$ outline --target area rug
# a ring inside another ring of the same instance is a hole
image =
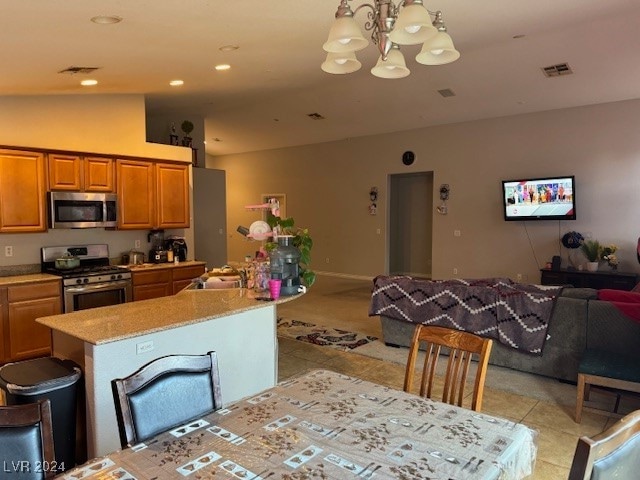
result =
[[[325,346],[402,365],[406,365],[408,354],[408,348],[402,347],[398,348],[385,345],[383,341],[375,337],[353,332],[331,328],[297,320],[289,320],[279,317],[277,335],[321,346]],[[508,392],[527,396],[562,405],[571,405],[575,403],[575,385],[563,383],[553,379],[537,375],[533,375],[490,364],[485,386]],[[443,375],[446,362],[438,362],[438,374]],[[424,359],[424,352],[419,352],[418,365]],[[475,363],[472,363],[470,375],[475,374]]]
[[[353,332],[315,325],[311,323],[304,322],[296,320],[286,320],[280,317],[277,321],[277,335],[317,345],[330,347],[344,351],[349,351],[379,340],[375,337]]]

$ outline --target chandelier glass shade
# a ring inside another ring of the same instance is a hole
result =
[[[397,46],[390,50],[385,59],[384,60],[382,54],[379,58],[375,67],[370,70],[372,74],[380,78],[392,79],[405,77],[409,75],[410,71],[406,66],[405,60],[403,55]]]
[[[417,62],[426,65],[440,65],[452,62],[459,58],[460,54],[455,48],[442,19],[442,12],[430,12],[423,4],[423,0],[399,0],[397,5],[391,0],[374,0],[374,4],[363,4],[352,10],[350,4],[351,0],[340,0],[335,19],[323,48],[328,53],[325,62],[320,66],[324,72],[335,74],[342,74],[355,72],[361,68],[361,64],[355,56],[355,52],[363,49],[369,44],[354,17],[360,9],[369,8],[368,19],[364,26],[366,30],[371,32],[370,36],[372,41],[378,48],[380,55],[377,63],[371,70],[372,75],[382,78],[403,78],[410,74],[399,46],[422,44],[422,48],[416,57]]]
[[[328,73],[335,74],[345,74],[354,72],[360,69],[362,65],[357,59],[354,52],[336,53],[329,52],[326,59],[321,66],[322,70]]]

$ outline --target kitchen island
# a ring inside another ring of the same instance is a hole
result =
[[[218,355],[223,404],[228,404],[273,386],[277,383],[276,304],[293,300],[300,295],[281,297],[275,301],[259,301],[253,291],[238,288],[215,290],[184,290],[177,295],[86,310],[40,318],[36,321],[52,329],[52,351],[54,356],[75,361],[83,369],[86,395],[86,444],[88,458],[104,455],[120,448],[111,380],[129,375],[153,359],[170,354],[203,354],[209,351],[216,351]]]

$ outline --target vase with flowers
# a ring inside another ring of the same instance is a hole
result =
[[[618,265],[619,261],[615,253],[618,249],[617,245],[613,244],[609,244],[601,247],[601,251],[600,258],[607,262],[608,266],[613,270],[617,270]]]

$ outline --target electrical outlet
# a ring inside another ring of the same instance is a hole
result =
[[[454,229],[454,236],[456,237],[460,237],[461,235],[461,231],[456,229],[455,231]]]
[[[522,281],[523,277],[521,273],[517,273],[516,278],[518,282],[521,282]]]
[[[326,257],[325,261],[328,265],[330,262],[330,261],[329,257]]]
[[[453,270],[453,274],[456,275],[458,274],[458,270],[457,267],[454,267]]]
[[[141,241],[139,240],[135,240],[135,248],[140,248],[141,246]]]
[[[13,247],[11,246],[5,246],[5,256],[8,257],[12,257],[13,255]]]
[[[149,352],[153,350],[154,348],[154,342],[151,340],[143,342],[141,342],[136,344],[136,354],[141,354]]]
[[[381,234],[381,230],[379,227],[376,231],[376,232],[379,236]]]

